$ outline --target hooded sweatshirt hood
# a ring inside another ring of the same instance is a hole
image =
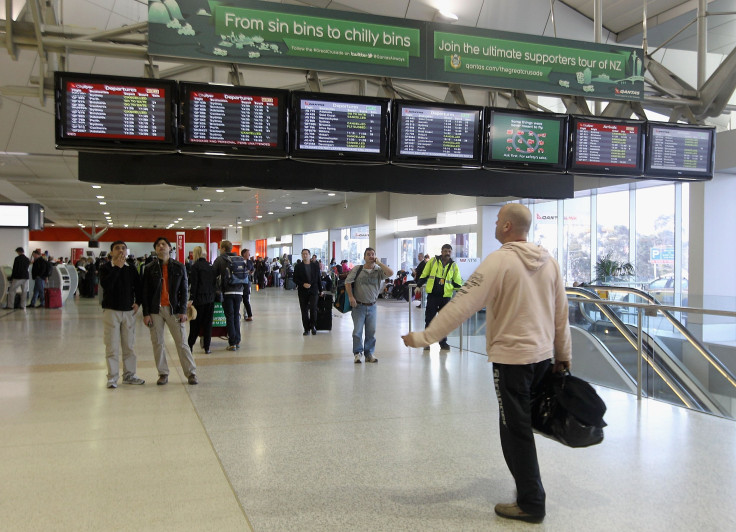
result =
[[[529,242],[508,242],[501,247],[516,253],[519,258],[527,269],[534,271],[538,270],[550,261],[550,256],[547,250],[540,246]]]

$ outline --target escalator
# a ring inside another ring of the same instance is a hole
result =
[[[646,310],[646,326],[642,331],[642,388],[645,395],[680,406],[733,419],[734,414],[730,406],[732,396],[736,395],[736,378],[712,352],[690,332],[684,324],[686,314],[649,306]],[[569,302],[571,331],[573,340],[573,359],[576,374],[593,382],[633,392],[636,392],[638,355],[637,336],[638,308],[630,303],[660,305],[657,300],[645,292],[628,287],[591,286],[566,288],[568,296],[576,299]],[[713,377],[703,379],[703,367],[707,368],[706,374]],[[609,301],[620,301],[626,305],[613,305]]]

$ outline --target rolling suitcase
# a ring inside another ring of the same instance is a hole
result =
[[[45,308],[62,308],[61,288],[44,288],[44,304]]]
[[[332,328],[332,302],[333,304],[332,294],[326,293],[320,295],[318,300],[316,324],[315,325],[317,330],[323,330],[330,331]]]

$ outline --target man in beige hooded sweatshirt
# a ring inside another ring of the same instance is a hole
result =
[[[488,361],[493,363],[494,382],[499,404],[500,437],[503,454],[517,487],[517,502],[496,505],[495,511],[500,517],[538,523],[545,517],[545,499],[531,424],[531,395],[554,360],[554,371],[570,369],[571,343],[568,320],[568,305],[559,265],[545,249],[527,241],[532,218],[529,209],[519,203],[510,203],[502,207],[498,214],[495,237],[503,246],[486,258],[449,303],[441,311],[424,331],[411,333],[402,338],[408,347],[422,347],[438,341],[476,312],[485,307],[487,321],[486,328]]]

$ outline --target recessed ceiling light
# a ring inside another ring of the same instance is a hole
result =
[[[110,215],[110,212],[103,212],[103,215]]]
[[[251,222],[251,219],[246,219],[245,222]]]
[[[204,202],[210,202],[211,200],[207,198],[203,199]]]
[[[329,196],[331,197],[337,195],[334,193],[328,193],[328,197]]]
[[[290,206],[286,206],[285,208],[286,210],[290,210],[293,208]]]
[[[271,211],[268,212],[269,215],[273,215],[274,213]]]
[[[216,189],[216,192],[221,193],[225,192],[225,190],[223,189]]]
[[[106,205],[107,203],[103,201],[100,201],[99,204],[102,205]]]
[[[92,185],[92,188],[95,189],[100,189],[103,188],[99,185]]]
[[[127,229],[128,225],[129,224],[124,224],[124,228],[125,226]]]
[[[304,205],[308,204],[308,201],[303,201],[300,203]]]
[[[196,211],[192,210],[188,210],[188,213],[193,213]]]
[[[256,217],[257,219],[261,219],[262,217],[262,215],[257,215]]]
[[[228,228],[229,227],[233,227],[233,224],[229,224]]]
[[[103,195],[97,195],[96,197],[99,199],[103,199],[106,197]]]

